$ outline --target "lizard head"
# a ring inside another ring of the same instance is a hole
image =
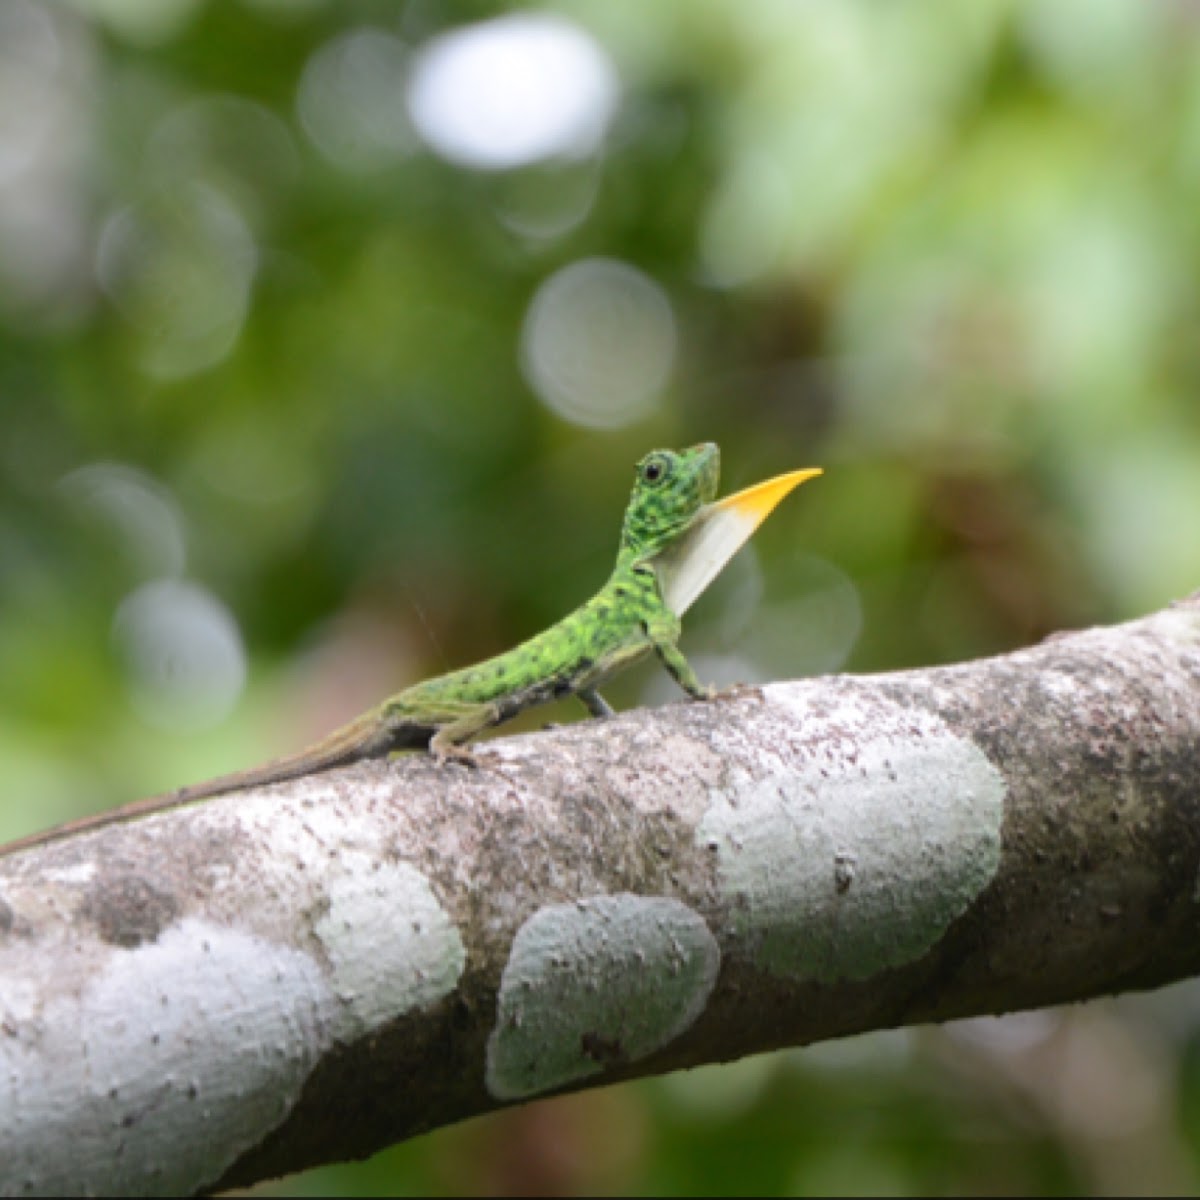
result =
[[[700,509],[715,498],[719,482],[720,454],[715,443],[704,443],[682,451],[656,450],[649,453],[637,464],[633,491],[625,515],[621,541],[620,557],[627,561],[653,557],[675,541],[690,524]]]

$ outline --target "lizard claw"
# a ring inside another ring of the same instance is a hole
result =
[[[487,771],[499,776],[514,787],[517,782],[504,768],[504,757],[492,751],[485,751],[469,757],[471,766],[482,771]]]

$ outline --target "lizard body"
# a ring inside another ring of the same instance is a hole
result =
[[[613,713],[596,689],[613,674],[654,652],[684,691],[697,700],[711,697],[713,691],[701,683],[677,645],[681,622],[664,601],[654,559],[678,540],[703,506],[715,498],[719,476],[719,449],[709,442],[680,452],[654,450],[637,464],[634,487],[625,515],[617,561],[611,576],[597,594],[553,626],[504,654],[409,687],[300,753],[69,823],[6,845],[0,854],[228,792],[282,781],[402,750],[428,748],[437,760],[473,761],[462,745],[488,727],[498,725],[526,709],[569,695],[577,695],[594,717]]]

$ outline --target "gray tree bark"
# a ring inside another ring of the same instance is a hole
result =
[[[483,770],[436,766],[424,756],[367,764],[172,810],[0,857],[0,1188],[7,1193],[198,1193],[369,1153],[397,1140],[512,1102],[876,1028],[1018,1009],[1165,983],[1200,970],[1200,594],[1139,622],[1059,636],[1026,651],[946,668],[773,684],[709,704],[684,703],[491,744]]]

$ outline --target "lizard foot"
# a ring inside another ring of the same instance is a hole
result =
[[[511,786],[517,786],[518,781],[505,769],[505,761],[503,757],[493,751],[484,751],[469,755],[464,754],[462,759],[452,753],[449,757],[463,762],[471,768],[497,775],[503,779]]]
[[[463,747],[454,743],[439,743],[436,737],[431,743],[429,749],[437,764],[443,766],[453,763],[458,764],[470,769],[476,769],[480,765],[476,756]]]

